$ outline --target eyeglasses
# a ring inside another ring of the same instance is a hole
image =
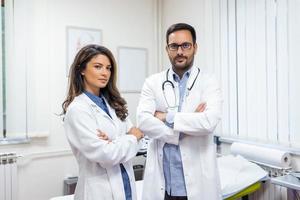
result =
[[[192,45],[192,44],[188,42],[185,42],[181,44],[173,43],[167,45],[167,46],[170,51],[178,51],[178,49],[180,46],[183,51],[191,49]]]

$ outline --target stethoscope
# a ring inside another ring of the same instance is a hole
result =
[[[167,104],[168,109],[177,109],[178,107],[177,97],[175,91],[175,87],[173,83],[174,82],[171,82],[168,78],[169,74],[169,70],[171,69],[168,69],[166,73],[166,79],[162,84],[162,89],[164,98]],[[172,105],[168,100],[166,96],[166,92],[165,91],[166,86],[169,86],[167,85],[171,86],[171,90],[172,89],[175,102]],[[193,87],[195,83],[195,82],[197,79],[200,72],[200,70],[201,69],[197,68],[198,70],[197,74],[194,80],[193,81],[191,86],[187,88],[186,96],[188,96],[189,93]]]

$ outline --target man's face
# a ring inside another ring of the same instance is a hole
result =
[[[197,50],[197,43],[193,44],[193,41],[191,33],[187,30],[179,30],[174,32],[169,35],[169,40],[167,45],[166,48],[170,61],[172,65],[175,69],[180,70],[186,71],[192,67],[194,59],[194,56]]]

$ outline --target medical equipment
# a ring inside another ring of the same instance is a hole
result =
[[[175,87],[173,83],[168,79],[170,69],[168,69],[166,73],[166,80],[162,83],[162,87],[163,95],[168,107],[168,109],[172,109],[174,110],[178,108],[179,104],[177,100],[177,96],[175,91]],[[173,97],[174,102],[172,103],[170,103],[170,97],[168,101],[168,99],[166,94],[166,90],[165,90],[167,86],[170,86],[173,94],[174,99]],[[186,95],[187,97],[189,94],[189,93],[193,87],[197,79],[201,69],[197,68],[198,70],[197,74],[191,86],[187,88]]]
[[[249,160],[262,165],[280,169],[289,169],[291,166],[291,161],[292,159],[290,153],[277,149],[264,147],[251,144],[242,143],[236,142],[234,142],[231,146],[231,153],[234,155],[240,155]]]

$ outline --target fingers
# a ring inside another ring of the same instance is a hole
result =
[[[97,129],[97,133],[98,131],[97,135],[99,139],[110,141],[109,138],[106,133],[102,132],[101,130]]]
[[[134,135],[137,139],[138,141],[142,138],[144,137],[143,131],[142,133],[141,130],[135,127],[133,127],[129,130],[128,134]]]
[[[158,117],[162,112],[159,111],[155,111],[154,116],[158,118]]]
[[[206,102],[202,103],[200,103],[196,109],[195,112],[204,112],[206,108]]]
[[[155,117],[164,122],[165,122],[166,118],[166,113],[158,111],[157,110],[154,114]]]

